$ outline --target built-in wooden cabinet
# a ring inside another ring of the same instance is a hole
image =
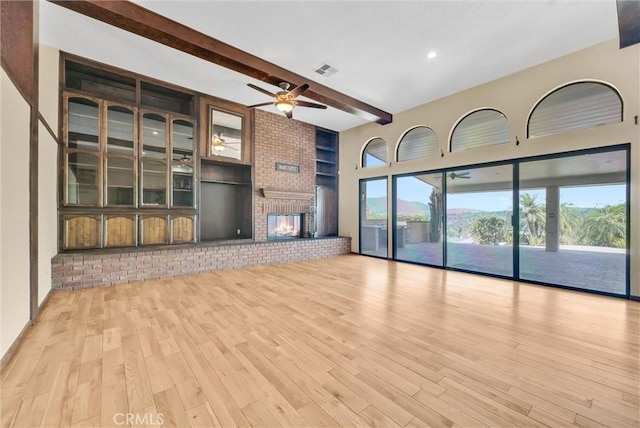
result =
[[[60,246],[62,250],[166,244],[177,242],[194,242],[196,234],[196,165],[198,128],[195,113],[195,95],[146,81],[138,77],[104,69],[70,58],[64,57],[62,107],[63,111],[61,171],[61,199],[60,209],[61,233]]]

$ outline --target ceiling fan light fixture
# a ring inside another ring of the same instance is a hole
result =
[[[277,109],[284,113],[287,113],[292,111],[295,105],[288,101],[286,101],[280,100],[275,102],[275,105]]]
[[[225,140],[216,135],[212,138],[211,148],[212,150],[212,154],[215,154],[221,152],[225,150]]]

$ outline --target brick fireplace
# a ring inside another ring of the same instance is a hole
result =
[[[315,126],[289,119],[279,114],[255,110],[254,156],[254,173],[254,239],[258,241],[267,240],[268,230],[268,214],[303,214],[301,235],[307,237],[309,232],[308,220],[314,205],[315,183]],[[276,169],[276,164],[291,166],[291,168]]]

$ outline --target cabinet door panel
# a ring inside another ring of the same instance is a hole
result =
[[[100,247],[101,227],[101,223],[100,216],[69,216],[64,218],[64,249],[95,248]]]
[[[142,245],[164,244],[168,244],[168,227],[167,218],[156,216],[144,216],[141,221],[142,235]]]
[[[106,219],[105,246],[110,247],[133,246],[136,244],[136,228],[135,217],[113,216]]]
[[[195,223],[193,217],[183,216],[177,217],[172,217],[172,243],[183,242],[194,242],[194,225]]]

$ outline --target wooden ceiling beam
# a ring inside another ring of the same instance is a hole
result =
[[[48,0],[53,3],[73,11],[195,56],[218,65],[276,86],[281,82],[288,82],[296,86],[306,82],[311,86],[305,91],[304,96],[337,109],[353,114],[369,121],[385,124],[393,122],[391,114],[292,72],[256,56],[248,53],[154,12],[128,1],[78,0],[71,1],[57,0]]]

